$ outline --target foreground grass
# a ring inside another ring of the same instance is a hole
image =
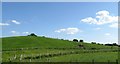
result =
[[[3,54],[3,62],[8,62],[11,60],[9,59],[13,59],[10,61],[15,62],[93,62],[91,61],[100,62],[106,62],[110,61],[111,62],[115,62],[116,60],[117,58],[118,60],[118,52],[102,51],[102,50],[98,52],[97,52],[94,50],[77,50],[79,49],[75,50],[77,49],[71,50],[64,50],[48,49],[38,49],[36,50],[30,50],[14,51],[4,51]],[[54,55],[54,54],[58,54],[58,55],[54,56],[44,56],[49,54]],[[37,58],[38,56],[42,56],[41,55],[45,57],[40,58],[42,57]],[[28,59],[24,59],[27,57],[29,57]],[[62,55],[59,55],[60,54],[58,53],[62,53]],[[70,52],[74,52],[75,53],[70,53]],[[68,54],[63,54],[63,53],[67,53]],[[16,56],[16,59],[13,58]],[[22,58],[21,56],[22,54]],[[21,57],[21,61],[20,59]],[[76,53],[77,52],[79,53]]]
[[[45,62],[49,59],[49,62],[94,62],[92,61],[97,62],[109,62],[107,61],[112,62],[116,62],[116,59],[118,59],[118,53],[116,52],[100,52],[96,53],[88,53],[74,54],[69,55],[59,56],[55,57],[42,59],[43,62]],[[40,61],[40,59],[38,60],[32,60],[35,61]]]
[[[2,52],[3,62],[11,61],[9,59],[14,57],[16,54],[16,57],[20,57],[20,55],[29,56],[43,55],[50,53],[48,54],[50,54],[62,52],[62,53],[71,51],[73,50],[62,50],[48,49],[35,49],[31,50],[24,50],[18,51],[20,50],[16,51],[4,51]],[[19,59],[18,58],[18,60],[19,60]]]

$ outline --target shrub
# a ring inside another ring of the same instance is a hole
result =
[[[37,35],[33,33],[32,33],[29,35],[27,36],[33,36],[37,37]]]
[[[78,41],[81,42],[85,42],[82,40]]]
[[[91,42],[92,44],[96,44],[96,42]]]
[[[65,39],[60,39],[63,40]]]
[[[74,42],[78,42],[78,40],[77,39],[73,39]]]
[[[113,46],[113,44],[105,44],[105,46]]]
[[[113,46],[119,46],[115,43],[113,43]]]
[[[101,45],[99,42],[98,45]]]

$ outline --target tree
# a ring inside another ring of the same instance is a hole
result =
[[[73,39],[74,42],[78,42],[78,40],[77,39]]]
[[[96,42],[91,42],[92,44],[96,44]]]
[[[113,44],[105,44],[105,46],[113,46]]]
[[[113,43],[113,46],[119,46],[115,43]]]
[[[85,42],[82,40],[78,41],[81,42]]]
[[[96,43],[99,45],[103,45],[104,44]]]
[[[33,33],[32,33],[29,35],[27,36],[33,36],[37,37],[38,36]]]

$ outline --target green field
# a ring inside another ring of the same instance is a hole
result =
[[[49,58],[49,61],[52,62],[72,62],[70,61],[74,62],[92,62],[94,59],[94,62],[105,62],[109,61],[112,62],[116,62],[116,59],[118,59],[117,55],[119,54],[116,52],[101,52],[103,53],[100,52],[98,53],[87,53],[75,54],[67,55],[55,57]],[[46,61],[48,59],[43,59],[43,61]],[[110,59],[110,57],[111,57],[111,58]],[[33,61],[34,61],[34,60],[33,59]],[[38,61],[39,61],[39,60],[38,59]],[[87,60],[88,61],[86,61],[86,60]]]
[[[11,37],[1,38],[2,40],[2,61],[5,62],[93,62],[91,61],[98,62],[108,62],[108,61],[112,62],[116,62],[117,59],[118,61],[118,47],[116,46],[107,46],[99,44],[92,44],[85,42],[76,42],[65,40],[51,38],[43,37],[26,36],[19,36],[15,37]],[[78,47],[79,44],[80,46],[80,44],[84,45],[85,49],[83,48]]]

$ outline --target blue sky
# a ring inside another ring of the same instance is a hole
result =
[[[119,0],[4,0],[1,2],[119,2]]]
[[[117,19],[118,14],[117,9],[118,11],[117,1],[116,3],[108,2],[110,3],[105,2],[101,2],[101,3],[97,2],[91,3],[93,2],[82,2],[72,3],[74,2],[69,3],[65,2],[63,3],[58,2],[54,3],[46,2],[47,3],[43,2],[33,3],[35,2],[27,3],[22,2],[6,3],[5,2],[1,4],[3,5],[2,10],[3,13],[2,18],[3,18],[1,23],[0,24],[3,28],[2,27],[3,33],[2,31],[3,37],[13,36],[26,35],[33,32],[37,34],[37,35],[50,37],[54,38],[72,39],[76,38],[78,39],[82,39],[89,42],[94,41],[104,43],[110,43],[117,42],[118,38],[118,32],[117,34],[118,29],[117,24]]]

